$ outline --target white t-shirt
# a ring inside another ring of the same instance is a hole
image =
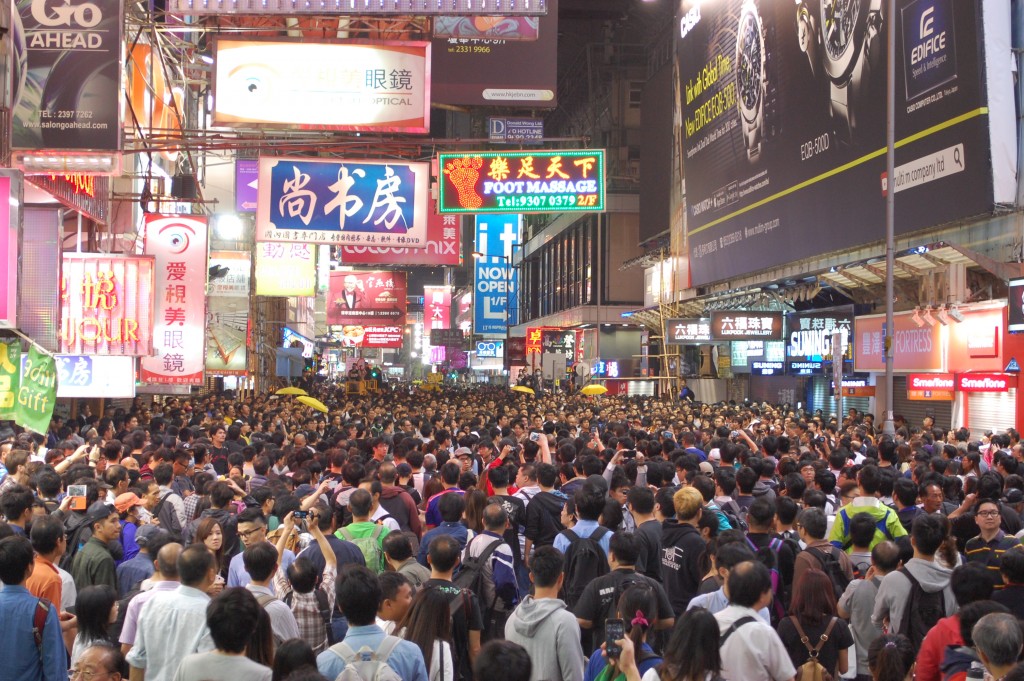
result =
[[[174,681],[237,681],[241,679],[248,681],[271,681],[272,675],[272,670],[251,660],[243,655],[228,655],[215,651],[211,652],[189,655],[181,663],[174,677]]]
[[[455,670],[453,662],[450,644],[444,641],[435,641],[429,673],[429,681],[455,681]],[[442,658],[444,663],[442,676],[441,672],[441,664]]]

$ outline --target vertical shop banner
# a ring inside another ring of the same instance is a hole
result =
[[[327,305],[327,324],[333,326],[339,324],[342,328],[342,343],[350,347],[381,348],[397,348],[402,346],[407,309],[407,280],[405,272],[393,271],[358,272],[332,272]]]
[[[886,14],[887,3],[832,0],[721,0],[715,3],[682,1],[675,27],[686,173],[688,243],[693,286],[723,280],[741,273],[882,240],[885,226],[886,50],[888,31],[896,31],[896,230],[899,235],[989,212],[994,208],[993,155],[1001,155],[1008,140],[1001,138],[1002,107],[1011,107],[1002,90],[1011,91],[1009,45],[988,41],[989,14],[1009,20],[1009,2],[975,0],[895,0],[895,25]],[[982,58],[991,49],[997,51],[987,67]]]
[[[462,264],[462,217],[455,215],[441,215],[437,213],[436,201],[429,197],[426,233],[426,245],[422,248],[416,248],[392,246],[343,246],[338,249],[340,253],[339,262],[345,265],[424,265],[437,266],[442,265],[457,266]]]
[[[524,22],[521,18],[480,16],[440,17],[435,20],[432,57],[432,102],[453,105],[553,108],[557,105],[558,13],[558,0],[547,0],[547,14]]]
[[[257,241],[316,243],[361,246],[386,246],[422,248],[426,245],[426,236],[430,167],[426,162],[337,161],[308,158],[285,158],[263,157],[259,159],[258,196],[256,221]]]
[[[130,133],[141,139],[157,130],[159,135],[174,139],[181,136],[181,117],[185,109],[185,89],[168,82],[165,76],[165,66],[160,49],[154,50],[151,44],[139,42],[131,48],[129,56],[130,66],[127,70],[129,79],[126,94],[130,109],[125,118],[132,122]],[[169,147],[159,152],[159,156],[169,163],[175,163],[180,152],[177,148]],[[133,124],[138,121],[138,128]]]
[[[145,253],[155,258],[155,287],[156,309],[153,334],[155,357],[142,357],[140,375],[142,382],[156,384],[197,385],[203,384],[206,299],[208,225],[206,217],[184,216],[168,216],[152,214],[146,216]]]
[[[256,245],[256,266],[255,270],[256,296],[305,297],[316,295],[316,265],[315,246],[307,244],[261,243]]]
[[[123,31],[124,24],[121,0],[91,0],[73,3],[50,0],[15,0],[12,17],[13,61],[13,113],[11,146],[16,149],[94,150],[115,151],[121,148],[120,116]]]
[[[0,176],[0,265],[4,272],[0,276],[0,327],[17,327],[17,316],[19,273],[19,236],[21,200],[23,185],[18,171],[5,171]]]
[[[55,404],[57,388],[57,371],[54,357],[39,352],[34,345],[31,345],[25,362],[15,407],[14,421],[19,425],[39,433],[47,433]]]
[[[249,253],[233,251],[210,252],[209,265],[210,275],[208,287],[206,340],[206,372],[218,375],[245,375],[247,370],[247,336],[249,320],[249,307],[251,263]]]
[[[474,333],[489,335],[504,335],[509,326],[518,325],[518,306],[516,296],[518,289],[518,270],[513,265],[512,259],[515,248],[522,243],[522,216],[518,214],[496,214],[476,216],[476,252],[480,254],[475,263],[474,308]]]
[[[13,420],[15,416],[15,408],[20,386],[21,364],[21,340],[2,340],[0,344],[0,420]]]
[[[125,256],[64,254],[60,284],[61,311],[59,335],[61,354],[145,356],[153,353],[154,302],[154,258],[150,256]]]
[[[452,302],[450,286],[424,286],[424,316],[425,326],[427,330],[440,329],[451,329],[451,308]]]
[[[254,159],[237,159],[235,163],[235,210],[239,213],[255,213],[257,208],[258,188],[258,161]]]

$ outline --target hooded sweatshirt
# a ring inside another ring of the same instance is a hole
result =
[[[941,666],[942,678],[949,681],[963,681],[966,677],[967,672],[973,668],[984,670],[983,665],[970,646],[947,646]]]
[[[904,633],[899,631],[904,615],[904,609],[910,598],[911,592],[911,583],[901,572],[895,571],[886,575],[879,588],[871,621],[880,628],[885,618],[889,619],[889,634]],[[918,582],[926,593],[944,592],[945,615],[950,616],[958,609],[950,584],[952,570],[934,562],[913,557],[905,566]]]
[[[560,599],[536,599],[532,596],[527,596],[511,615],[506,623],[505,634],[506,639],[522,646],[528,652],[532,665],[530,681],[582,681],[586,659],[582,650],[580,628],[575,617]]]
[[[398,523],[402,531],[412,531],[418,538],[422,533],[422,528],[417,507],[412,497],[402,487],[388,485],[382,487],[379,503]]]
[[[700,559],[707,548],[698,530],[691,525],[678,523],[675,519],[669,519],[663,522],[662,537],[662,562],[661,569],[665,588],[676,617],[680,617],[686,610],[690,600],[697,594],[703,575],[700,564]]]

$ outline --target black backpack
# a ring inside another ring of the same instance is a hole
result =
[[[837,549],[830,547],[826,550],[822,550],[816,547],[807,547],[806,551],[816,558],[821,565],[823,572],[828,576],[832,583],[836,601],[840,599],[850,582],[845,573],[839,560],[834,553]]]
[[[575,606],[587,585],[593,580],[609,573],[609,568],[606,554],[599,541],[611,530],[599,526],[589,537],[582,538],[571,530],[563,530],[560,534],[570,542],[565,554],[565,577],[563,587],[563,599],[570,610]]]
[[[329,606],[327,594],[318,586],[313,592],[316,600],[319,615],[324,624],[329,646],[339,642],[339,640],[335,635],[332,622],[333,614]],[[291,608],[294,600],[294,591],[289,591],[284,597],[283,602]]]
[[[908,637],[915,649],[919,649],[926,635],[939,620],[946,616],[944,588],[932,593],[926,592],[911,572],[904,567],[898,571],[909,580],[911,588],[905,604],[899,633]]]
[[[471,544],[484,535],[476,535],[467,545],[466,552],[467,558],[462,563],[458,573],[452,581],[454,585],[462,589],[466,589],[481,596],[486,593],[485,588],[486,575],[485,568],[494,553],[504,541],[500,539],[492,542],[479,556],[471,557],[470,550]],[[489,611],[494,608],[494,603],[483,603],[481,598],[481,614],[486,622]]]

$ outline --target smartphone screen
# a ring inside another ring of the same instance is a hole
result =
[[[624,638],[625,636],[624,620],[620,619],[607,619],[605,623],[605,629],[606,649],[607,657],[611,659],[616,659],[621,655],[622,649],[616,642]]]

